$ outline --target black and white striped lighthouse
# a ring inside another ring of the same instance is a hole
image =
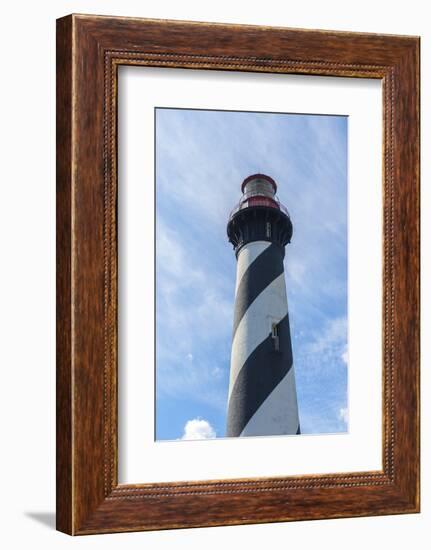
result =
[[[263,174],[254,174],[244,180],[241,188],[243,195],[238,205],[231,213],[227,227],[228,238],[233,245],[237,260],[237,271],[233,336],[231,358],[226,435],[231,437],[269,435],[296,434],[300,432],[285,279],[283,262],[286,244],[290,242],[292,235],[292,224],[287,210],[276,197],[277,185],[272,178]]]

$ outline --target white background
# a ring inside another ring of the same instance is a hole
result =
[[[0,308],[1,321],[2,377],[0,405],[1,423],[1,542],[3,547],[59,549],[67,547],[104,548],[230,548],[240,545],[250,548],[279,547],[350,549],[385,546],[392,549],[427,548],[430,541],[425,541],[431,520],[430,438],[430,380],[431,340],[425,336],[422,347],[422,432],[422,514],[376,518],[365,518],[161,532],[95,536],[73,539],[53,530],[54,517],[55,371],[54,291],[55,209],[55,18],[71,12],[110,14],[360,31],[413,34],[422,35],[422,126],[422,151],[431,151],[430,97],[431,33],[426,1],[370,1],[350,3],[343,1],[259,2],[220,0],[216,2],[152,0],[145,3],[131,0],[24,2],[18,0],[4,4],[2,14],[2,73],[0,125],[2,132],[0,224],[1,263]],[[431,215],[430,166],[423,154],[422,185],[422,296],[422,326],[424,336],[431,332]]]
[[[381,175],[382,97],[381,82],[376,80],[234,73],[135,67],[121,67],[119,75],[119,392],[119,481],[126,483],[196,480],[375,470],[381,470],[381,378],[381,290],[382,240],[382,208]],[[153,344],[154,332],[154,282],[148,268],[154,260],[154,204],[148,197],[148,182],[154,182],[154,105],[168,107],[225,109],[280,112],[287,109],[299,113],[348,114],[348,141],[349,207],[348,212],[349,270],[348,315],[349,337],[349,433],[291,437],[256,437],[193,441],[154,442],[154,369],[146,367],[154,363]],[[367,212],[367,225],[363,223],[363,212]],[[364,408],[364,394],[368,402]]]

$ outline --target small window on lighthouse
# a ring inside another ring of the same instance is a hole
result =
[[[266,224],[266,234],[267,238],[271,238],[271,224],[272,223],[268,222]]]
[[[276,323],[272,323],[271,334],[272,339],[273,341],[274,349],[277,351],[279,351],[279,331],[278,324]]]

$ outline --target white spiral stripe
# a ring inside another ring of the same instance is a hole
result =
[[[287,312],[287,298],[284,272],[268,285],[249,307],[237,327],[232,345],[231,358],[230,379],[228,401],[229,401],[235,382],[240,371],[245,362],[258,345],[259,346],[269,335],[271,331],[271,326],[273,322],[278,322],[286,316]]]

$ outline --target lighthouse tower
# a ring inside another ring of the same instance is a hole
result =
[[[233,245],[237,260],[237,269],[233,334],[231,358],[226,435],[231,437],[269,435],[296,434],[300,432],[284,270],[283,262],[286,244],[290,242],[292,234],[292,224],[287,210],[276,197],[277,185],[271,177],[263,174],[254,174],[244,180],[241,187],[243,195],[238,205],[231,213],[227,227],[228,238]]]

